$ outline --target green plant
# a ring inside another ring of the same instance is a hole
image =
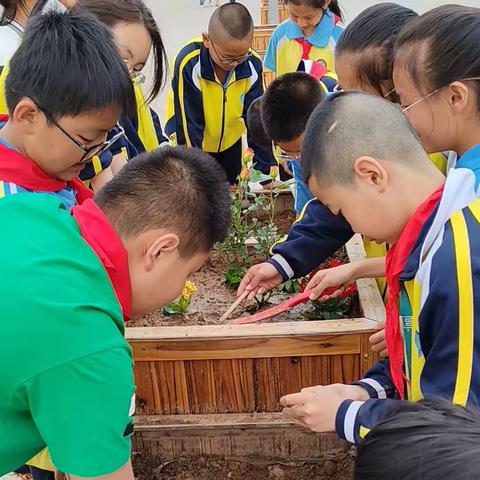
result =
[[[191,302],[191,298],[196,291],[196,287],[193,282],[187,280],[184,288],[179,298],[172,302],[166,305],[162,308],[162,312],[167,315],[180,315],[186,313]]]
[[[282,184],[265,193],[255,193],[250,191],[249,184],[255,182],[273,181],[277,174],[277,169],[273,167],[269,176],[251,168],[253,153],[247,149],[244,159],[244,166],[238,179],[238,184],[232,188],[232,202],[231,206],[232,218],[232,224],[228,235],[224,242],[216,245],[215,250],[216,255],[228,268],[223,274],[228,285],[236,287],[243,276],[248,266],[252,263],[252,259],[248,253],[246,243],[248,239],[254,238],[256,242],[253,247],[261,257],[267,258],[271,248],[281,237],[274,222],[275,212],[275,200],[281,190],[288,188],[288,183]],[[266,212],[266,221],[261,221],[257,217],[259,211]]]
[[[224,278],[227,285],[232,288],[237,288],[241,281],[243,277],[244,272],[242,268],[237,264],[232,264],[228,270],[223,273]]]
[[[349,312],[351,304],[351,297],[341,297],[337,298],[332,298],[322,302],[318,301],[310,301],[312,308],[308,311],[303,313],[302,315],[309,320],[332,320],[344,318],[347,313]]]
[[[301,290],[300,280],[298,279],[290,279],[285,282],[281,284],[277,287],[279,291],[281,291],[287,293],[299,293]]]

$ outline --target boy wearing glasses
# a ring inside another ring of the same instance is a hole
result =
[[[201,38],[196,38],[187,43],[180,51],[174,60],[171,87],[167,100],[165,132],[177,144],[197,147],[211,154],[224,169],[230,184],[234,184],[241,170],[242,149],[242,137],[245,132],[246,113],[251,103],[263,94],[263,69],[261,59],[251,48],[253,33],[253,20],[248,10],[243,5],[236,3],[228,3],[216,9],[210,20],[207,33],[203,33]],[[262,148],[249,139],[249,144],[255,152],[254,167],[268,174],[271,166],[276,164],[271,148]]]
[[[9,115],[0,116],[0,197],[19,192],[52,193],[60,196],[67,209],[91,196],[90,192],[76,179],[86,163],[118,140],[122,132],[106,140],[108,134],[116,124],[121,114],[135,111],[135,99],[131,80],[123,62],[116,53],[116,47],[106,27],[90,17],[72,13],[57,13],[33,19],[27,28],[21,45],[12,58],[6,84],[6,98]]]

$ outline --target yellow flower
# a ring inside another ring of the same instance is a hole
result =
[[[244,181],[249,179],[249,169],[247,167],[243,167],[240,174],[240,180]]]
[[[269,175],[272,179],[276,179],[278,175],[278,166],[271,166]]]
[[[181,294],[181,299],[187,301],[189,301],[191,297],[197,290],[196,286],[195,285],[192,281],[188,280],[187,280],[184,288]]]
[[[250,163],[253,159],[254,153],[252,149],[250,148],[246,148],[243,155],[242,162],[242,163],[244,166]]]

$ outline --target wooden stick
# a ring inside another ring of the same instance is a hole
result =
[[[250,292],[246,290],[243,293],[229,308],[222,316],[219,321],[223,323],[227,320],[230,315],[234,312],[239,305],[243,302]]]

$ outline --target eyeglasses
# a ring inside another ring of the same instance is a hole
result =
[[[129,74],[132,81],[133,82],[138,85],[141,85],[145,83],[146,79],[145,75],[140,71],[136,70],[132,67],[129,64],[127,60],[124,60],[127,69]]]
[[[301,159],[301,152],[298,152],[294,154],[289,154],[283,151],[278,154],[276,154],[276,158],[281,161],[293,161],[297,160],[300,161]]]
[[[237,57],[224,57],[220,56],[212,40],[211,39],[210,34],[208,37],[215,53],[218,59],[222,65],[230,65],[234,63],[240,64],[246,62],[251,56],[250,48],[248,52],[248,53],[245,54]]]
[[[43,109],[37,104],[38,107],[50,122],[54,124],[61,132],[79,148],[84,152],[79,162],[80,163],[85,163],[96,155],[98,155],[109,148],[122,137],[125,133],[121,126],[117,126],[120,130],[119,132],[109,139],[101,143],[89,147],[80,142],[70,134],[47,112]]]
[[[438,88],[432,91],[418,100],[411,104],[406,106],[402,106],[402,111],[405,113],[412,109],[414,107],[435,94],[447,85]],[[459,80],[458,79],[459,82],[476,81],[480,81],[480,77],[469,77],[471,78],[467,78]]]

